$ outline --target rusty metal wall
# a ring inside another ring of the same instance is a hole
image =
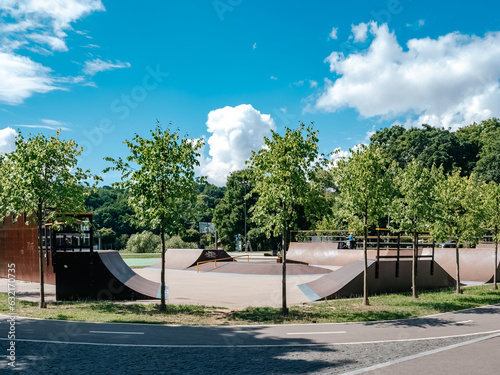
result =
[[[14,263],[16,271],[16,280],[24,281],[39,282],[40,278],[39,273],[39,263],[38,240],[37,229],[36,225],[26,225],[24,217],[21,215],[15,223],[10,216],[0,220],[0,277],[8,277],[8,265]],[[52,264],[50,252],[44,254],[44,270],[45,282],[49,284],[55,284],[55,276]]]

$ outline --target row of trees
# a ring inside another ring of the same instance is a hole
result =
[[[485,124],[470,126],[461,139],[475,139],[480,150],[474,162],[465,169],[456,169],[458,161],[451,162],[453,174],[439,157],[430,168],[420,156],[433,147],[438,149],[431,155],[448,155],[434,143],[423,142],[424,146],[412,154],[403,150],[413,150],[415,131],[393,128],[376,133],[369,147],[360,147],[347,158],[340,158],[333,167],[327,169],[327,160],[318,151],[318,132],[301,123],[297,129],[286,128],[283,136],[273,131],[270,137],[264,139],[265,147],[251,155],[246,171],[236,172],[229,178],[226,193],[219,204],[214,200],[208,211],[215,209],[214,220],[224,242],[230,243],[236,226],[242,225],[239,218],[243,213],[243,223],[249,237],[281,241],[283,268],[283,312],[287,313],[286,298],[286,255],[290,230],[311,228],[315,226],[342,223],[362,229],[365,239],[370,225],[374,225],[382,215],[392,214],[394,229],[414,233],[431,226],[437,235],[455,236],[459,242],[471,239],[479,233],[471,229],[488,210],[477,207],[492,207],[496,195],[482,191],[495,191],[498,181],[488,163],[479,164],[481,160],[495,161],[492,155],[484,150],[495,149],[496,143],[486,143],[499,128],[497,119]],[[194,170],[197,165],[202,141],[179,136],[179,131],[157,124],[148,140],[137,135],[130,141],[125,140],[131,154],[125,159],[106,158],[113,164],[103,172],[114,170],[121,172],[122,180],[114,186],[127,194],[124,214],[136,228],[152,229],[160,234],[162,257],[164,261],[166,236],[178,233],[181,228],[186,228],[186,213],[196,205],[196,188],[204,183],[204,178],[196,177]],[[0,157],[0,215],[19,215],[26,213],[37,221],[40,229],[43,222],[53,219],[57,213],[82,211],[90,180],[97,182],[100,178],[75,167],[81,149],[72,141],[62,141],[58,132],[55,137],[39,136],[24,138],[20,133],[16,140],[16,150]],[[420,139],[439,139],[430,127],[424,127]],[[165,270],[162,266],[162,286],[161,309],[165,309]],[[483,205],[466,199],[491,196],[490,205]],[[482,185],[482,180],[491,181],[487,189]],[[470,171],[476,172],[473,177],[467,177]],[[365,302],[368,302],[365,286]],[[498,211],[492,210],[489,217]],[[40,279],[43,286],[43,271]]]
[[[401,232],[413,236],[413,272],[412,279],[413,297],[417,299],[416,266],[418,246],[418,232],[430,231],[431,235],[438,240],[452,238],[456,241],[457,283],[457,293],[460,293],[459,253],[458,248],[468,244],[476,245],[483,233],[483,227],[494,227],[494,237],[498,242],[498,231],[500,212],[500,185],[494,181],[486,182],[474,174],[462,177],[460,168],[445,174],[443,165],[427,167],[419,159],[412,159],[402,167],[397,162],[386,159],[381,149],[375,145],[352,150],[349,157],[341,158],[332,170],[336,188],[338,193],[335,198],[341,208],[338,213],[351,227],[362,228],[364,243],[365,276],[364,289],[364,304],[368,305],[366,274],[367,266],[367,235],[370,224],[378,224],[380,219],[390,216],[391,220],[389,225],[392,230]],[[497,289],[496,274],[497,260],[495,255],[494,271],[495,276],[494,285]]]

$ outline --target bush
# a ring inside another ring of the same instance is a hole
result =
[[[167,242],[166,240],[166,249],[197,249],[198,247],[197,243],[191,242],[186,242],[181,239],[181,237],[176,235],[176,236],[171,237]]]
[[[200,242],[200,238],[201,236],[199,232],[197,230],[193,229],[187,229],[185,233],[183,234],[182,235],[182,240],[186,242],[196,242],[196,243]]]
[[[127,241],[126,249],[128,252],[139,253],[157,253],[161,252],[161,241],[160,236],[154,234],[148,231],[144,231],[141,233],[133,234]]]

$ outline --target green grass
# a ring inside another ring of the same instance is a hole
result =
[[[232,313],[232,319],[244,322],[267,324],[294,323],[321,323],[371,321],[401,319],[423,316],[500,303],[500,291],[494,291],[490,285],[465,288],[462,295],[457,296],[454,289],[429,292],[422,292],[417,300],[413,300],[410,294],[390,294],[370,297],[370,306],[362,306],[362,299],[343,299],[318,302],[307,305],[291,307],[288,317],[283,317],[280,309],[272,308],[250,308]]]
[[[58,302],[50,303],[47,309],[39,309],[37,303],[17,300],[16,311],[19,316],[24,316],[49,319],[106,322],[152,323],[194,325],[219,324],[260,324],[319,323],[370,321],[400,319],[434,314],[500,303],[500,291],[494,291],[491,285],[464,288],[464,294],[457,296],[452,289],[430,292],[422,292],[419,299],[414,301],[410,294],[395,294],[370,297],[371,306],[366,307],[362,306],[362,299],[344,299],[325,301],[291,307],[288,317],[283,317],[279,308],[262,307],[239,310],[202,306],[182,305],[167,305],[167,312],[160,312],[157,304],[122,303],[118,302]],[[0,293],[0,313],[9,313],[7,295]]]
[[[161,254],[159,253],[133,253],[120,251],[120,254],[123,259],[136,258],[161,258]]]

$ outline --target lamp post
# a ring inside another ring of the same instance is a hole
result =
[[[247,186],[248,182],[247,180],[244,180],[240,182],[243,185],[244,189],[244,235],[245,251],[247,251],[247,224],[246,213],[247,209],[246,204]]]

